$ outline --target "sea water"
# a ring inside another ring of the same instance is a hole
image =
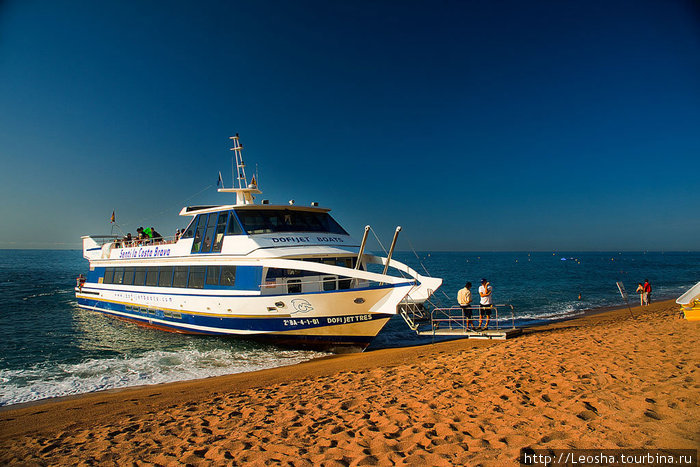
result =
[[[76,275],[88,271],[81,251],[0,250],[0,406],[98,390],[185,380],[250,371],[293,364],[327,354],[322,352],[285,349],[231,338],[180,335],[146,328],[78,308],[73,289]],[[514,305],[516,324],[523,326],[581,315],[585,309],[624,304],[614,282],[623,280],[632,301],[639,300],[634,293],[637,283],[649,279],[653,287],[653,299],[676,298],[700,279],[700,253],[576,253],[570,252],[422,253],[397,253],[395,257],[422,273],[444,278],[443,285],[430,301],[435,307],[456,305],[456,294],[466,281],[471,281],[475,298],[481,277],[488,278],[493,287],[494,302]],[[432,338],[418,338],[397,315],[375,339],[369,349],[406,346],[430,343]]]

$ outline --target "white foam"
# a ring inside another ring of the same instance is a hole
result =
[[[126,358],[122,357],[88,360],[77,364],[37,365],[29,369],[17,370],[0,370],[0,406],[33,401],[47,398],[86,393],[101,390],[188,380],[252,371],[263,369],[296,364],[325,354],[311,351],[253,350],[238,351],[227,349],[217,349],[202,351],[195,349],[185,349],[177,352],[167,351],[149,351],[139,356]]]

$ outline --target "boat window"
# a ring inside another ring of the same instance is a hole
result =
[[[350,289],[351,287],[352,279],[339,279],[338,282],[338,289],[345,290]]]
[[[336,290],[336,278],[334,277],[325,277],[327,278],[323,278],[323,290],[326,291]]]
[[[221,266],[221,271],[220,286],[226,286],[230,287],[234,286],[235,282],[236,270],[236,266]]]
[[[156,267],[148,267],[146,273],[146,286],[156,286],[158,283],[158,268]]]
[[[288,209],[270,210],[241,209],[236,211],[243,225],[244,230],[249,234],[260,234],[280,232],[314,232],[347,235],[347,233],[328,213],[322,212],[301,211]]]
[[[204,215],[198,215],[198,219],[197,227],[194,234],[194,238],[193,245],[191,251],[192,253],[196,253],[200,251],[200,248],[202,243],[202,239],[206,225],[206,221],[207,215],[203,214]]]
[[[142,267],[140,267],[135,269],[134,280],[134,285],[136,285],[143,286],[145,282],[146,270],[146,268]]]
[[[306,275],[316,275],[320,273],[309,271],[305,271],[294,269],[273,268],[269,268],[266,277],[269,279],[283,278],[292,277],[298,277]]]
[[[237,219],[234,211],[231,211],[231,216],[229,217],[229,221],[227,234],[232,235],[239,235],[243,233],[243,231]]]
[[[173,266],[161,266],[159,269],[159,281],[158,285],[162,287],[169,287],[172,285],[173,271]]]
[[[114,268],[106,268],[103,283],[108,284],[114,283],[113,282],[114,272]]]
[[[206,275],[206,284],[215,286],[219,285],[220,266],[207,266]]]
[[[125,270],[124,274],[123,283],[125,285],[133,285],[134,281],[134,276],[135,268],[133,267],[126,267]]]
[[[190,266],[189,270],[189,274],[188,287],[191,288],[203,288],[204,284],[205,268],[204,266]]]
[[[123,267],[121,268],[115,268],[114,279],[113,283],[116,284],[122,284],[123,282],[124,269]]]
[[[212,248],[212,252],[221,252],[222,248],[222,244],[226,228],[228,212],[223,212],[219,214],[217,222],[214,243]]]
[[[287,291],[290,295],[291,294],[301,293],[302,289],[301,280],[299,279],[289,279],[287,282]]]
[[[216,229],[217,213],[210,213],[209,215],[206,229],[203,235],[203,240],[201,250],[202,253],[207,253],[211,252],[212,247],[212,243]]]
[[[173,283],[173,287],[178,287],[183,288],[187,286],[188,270],[188,266],[175,266],[174,268]]]
[[[313,262],[326,264],[339,266],[341,267],[354,268],[356,262],[356,258],[352,257],[337,257],[335,258],[302,258],[303,261]]]
[[[197,224],[196,220],[197,221],[201,215],[192,218],[192,220],[189,224],[187,228],[182,233],[180,238],[191,238],[194,236],[195,228]]]

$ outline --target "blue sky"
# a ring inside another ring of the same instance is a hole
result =
[[[396,224],[404,227],[401,247],[427,250],[700,250],[700,6],[692,1],[409,1],[115,2],[9,1],[0,4],[0,248],[79,248],[81,235],[109,233],[112,209],[125,232],[152,225],[168,236],[187,221],[176,214],[184,204],[228,203],[214,188],[219,170],[231,185],[230,134],[240,133],[249,170],[257,164],[264,197],[275,203],[319,201],[353,234],[359,237],[365,224],[372,224],[387,244]]]

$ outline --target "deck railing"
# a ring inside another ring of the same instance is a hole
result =
[[[161,237],[157,239],[149,238],[140,239],[134,238],[129,241],[123,239],[123,237],[102,235],[103,236],[90,236],[94,239],[101,239],[101,241],[95,241],[100,246],[108,244],[112,244],[114,248],[124,248],[142,246],[158,245],[173,244],[180,238],[176,236],[166,237]]]

